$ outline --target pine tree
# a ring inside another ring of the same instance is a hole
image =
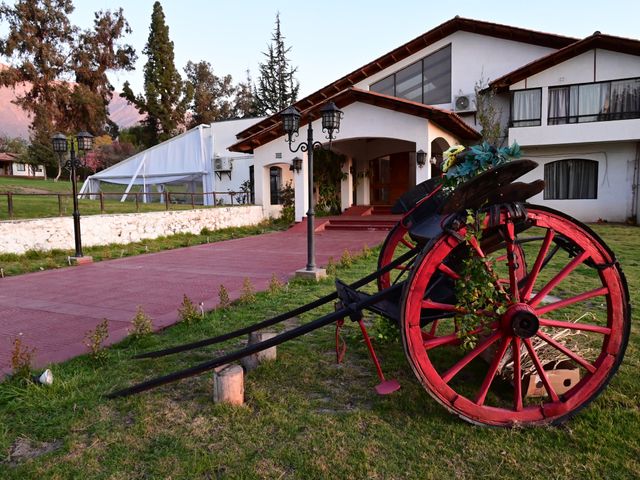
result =
[[[144,95],[135,95],[131,89],[128,81],[124,84],[122,96],[137,107],[140,113],[146,115],[145,124],[148,135],[150,146],[170,138],[178,132],[184,121],[187,106],[190,100],[187,96],[183,95],[184,89],[182,79],[174,63],[174,44],[169,38],[169,28],[166,24],[163,10],[160,2],[156,1],[153,6],[153,12],[151,18],[150,31],[147,43],[143,52],[149,58],[144,68]]]
[[[255,101],[252,86],[252,81],[250,72],[247,68],[246,75],[246,80],[238,84],[235,89],[235,95],[233,109],[235,118],[248,118],[257,116]]]
[[[280,26],[279,12],[276,16],[275,28],[267,52],[263,52],[266,58],[265,62],[259,64],[260,76],[258,80],[258,85],[254,89],[253,95],[255,100],[256,111],[257,115],[270,115],[282,110],[296,101],[299,89],[299,82],[294,78],[297,68],[290,67],[287,55],[292,47],[285,47],[284,40]]]
[[[232,96],[235,90],[232,84],[232,78],[229,74],[221,78],[215,75],[209,62],[203,61],[196,63],[189,61],[185,68],[186,79],[185,86],[185,96],[192,99],[189,108],[190,118],[187,124],[188,129],[201,124],[208,124],[215,121],[226,120],[234,117],[234,106],[232,102]]]

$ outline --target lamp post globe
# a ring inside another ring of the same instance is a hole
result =
[[[67,137],[63,133],[57,132],[59,133],[54,134],[51,139],[54,152],[59,153],[66,153],[68,146],[67,141]]]
[[[83,151],[88,151],[92,150],[93,142],[93,135],[86,131],[81,131],[76,135],[78,150]]]

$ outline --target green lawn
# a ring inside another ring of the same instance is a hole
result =
[[[10,219],[7,193],[12,193],[13,209],[13,219],[37,218],[57,216],[70,216],[73,211],[72,190],[70,181],[62,180],[55,182],[51,180],[35,180],[7,177],[0,177],[0,220]],[[79,210],[82,215],[91,215],[103,213],[122,213],[162,211],[167,209],[166,203],[160,203],[160,198],[157,193],[151,194],[151,202],[144,204],[141,195],[136,205],[135,196],[130,195],[125,202],[120,202],[121,196],[124,192],[126,186],[103,184],[101,188],[104,193],[103,211],[98,199],[80,199]],[[169,207],[170,210],[188,209],[192,208],[190,195],[185,194],[185,187],[178,185],[167,188],[171,193]],[[196,194],[193,199],[197,208],[206,208],[201,205],[198,207],[198,202],[202,202],[202,198]],[[226,193],[218,197],[229,203],[229,197]],[[131,190],[132,194],[141,191],[139,186],[134,186]],[[80,183],[78,189],[82,188]]]
[[[253,303],[216,311],[195,325],[178,325],[143,340],[128,340],[108,350],[106,361],[99,362],[83,356],[52,368],[57,380],[51,388],[28,386],[12,379],[0,385],[0,450],[5,458],[18,449],[40,455],[30,459],[22,457],[0,463],[0,478],[14,479],[123,478],[398,478],[607,478],[637,478],[640,474],[640,401],[638,315],[634,311],[631,341],[623,365],[605,392],[590,406],[563,427],[507,430],[472,426],[447,413],[422,389],[409,367],[399,343],[377,345],[386,375],[398,379],[403,388],[391,396],[379,397],[372,391],[377,379],[366,350],[352,324],[347,325],[348,351],[344,365],[336,365],[331,326],[279,347],[277,361],[250,373],[246,379],[246,406],[234,408],[212,404],[210,375],[193,378],[133,397],[113,401],[103,398],[105,393],[133,382],[207,360],[219,351],[213,349],[154,360],[133,361],[129,358],[135,353],[202,338],[248,324],[299,305],[334,290],[330,280],[315,285],[297,281],[275,294],[261,293]],[[618,254],[628,279],[634,305],[639,301],[640,253],[636,227],[594,226]],[[375,255],[338,270],[338,276],[349,282],[375,269]],[[239,342],[231,341],[224,348],[236,346]]]

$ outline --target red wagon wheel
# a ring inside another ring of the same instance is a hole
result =
[[[410,250],[415,248],[416,244],[410,237],[407,229],[402,222],[398,222],[388,234],[384,242],[378,258],[378,270],[379,270],[393,261],[393,259],[400,255],[403,248]],[[390,287],[397,277],[409,268],[406,263],[397,267],[393,271],[385,273],[378,277],[377,281],[379,290],[383,290]]]
[[[410,236],[407,229],[402,222],[398,222],[389,233],[386,238],[381,249],[378,259],[378,271],[390,263],[401,254],[416,247],[416,243]],[[403,273],[410,270],[410,260],[398,266],[393,270],[385,273],[379,276],[377,282],[380,291],[390,287]],[[526,274],[526,264],[523,250],[520,244],[516,243],[514,250],[514,254],[516,257],[516,273],[519,278],[523,278]],[[495,258],[494,261],[500,263],[506,263],[507,257],[506,253]],[[488,250],[491,251],[496,247],[489,247]]]
[[[541,207],[529,206],[525,220],[513,221],[505,211],[500,216],[499,225],[489,228],[487,219],[483,228],[483,237],[501,235],[505,254],[512,250],[519,231],[535,232],[538,241],[525,244],[524,249],[534,262],[527,276],[519,279],[511,261],[507,266],[508,284],[504,288],[503,313],[460,311],[455,298],[442,299],[442,282],[456,283],[458,260],[463,255],[491,256],[479,245],[463,241],[465,227],[440,235],[417,261],[404,292],[401,327],[405,351],[415,373],[432,397],[452,412],[469,422],[497,426],[532,425],[562,422],[579,411],[602,391],[616,371],[623,357],[630,331],[630,314],[626,281],[611,251],[589,228],[558,212]],[[477,343],[469,350],[462,349],[459,334],[455,332],[456,314],[474,314],[484,323],[469,334],[477,336]],[[578,373],[579,380],[558,385],[554,379],[552,369],[559,364]],[[540,385],[538,396],[525,395],[523,378]],[[441,324],[435,329],[424,320],[439,315]],[[498,249],[493,256],[504,254]]]

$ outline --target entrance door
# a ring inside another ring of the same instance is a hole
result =
[[[391,205],[404,193],[409,189],[409,153],[405,152],[377,158],[370,161],[370,201],[372,205]]]

